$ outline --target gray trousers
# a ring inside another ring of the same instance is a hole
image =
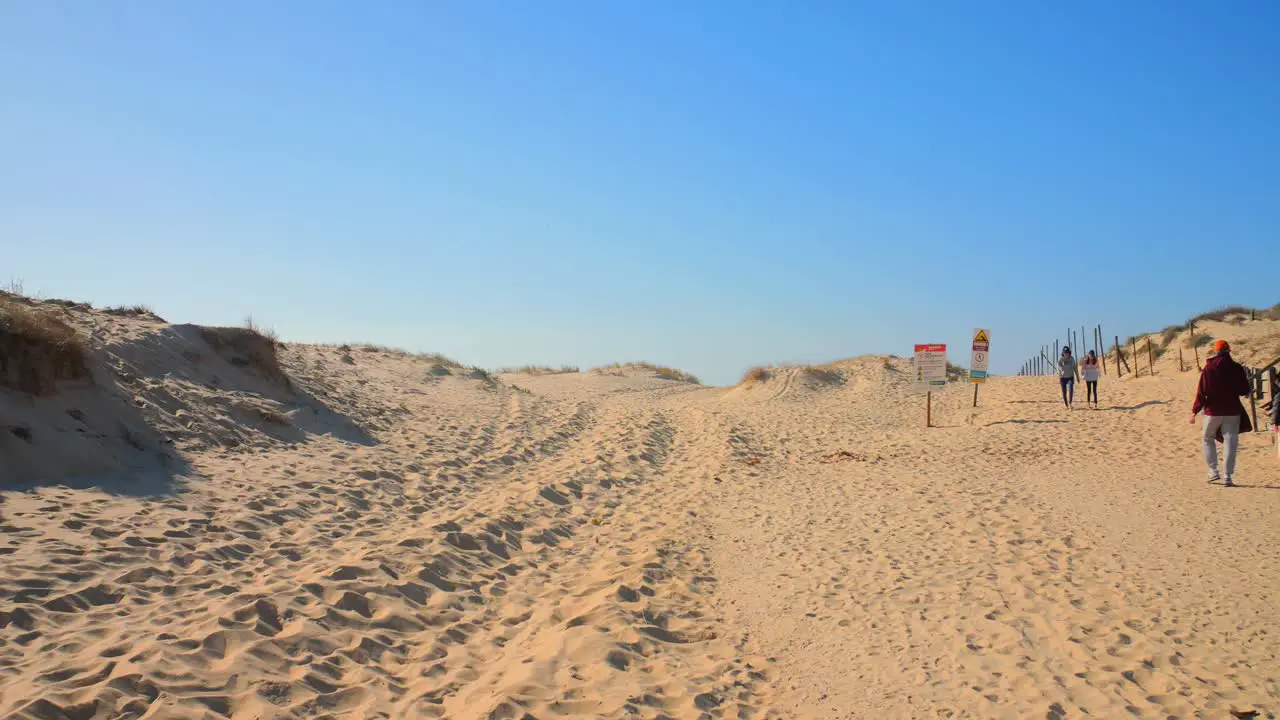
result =
[[[1216,437],[1217,432],[1220,428],[1223,436],[1225,475],[1226,479],[1231,479],[1234,472],[1239,441],[1240,416],[1215,416],[1205,415],[1203,419],[1203,452],[1210,477],[1219,477]]]

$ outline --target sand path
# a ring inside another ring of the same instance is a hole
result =
[[[969,394],[952,391],[943,399],[939,429],[910,428],[896,403],[884,410],[888,424],[875,421],[875,393],[862,405],[843,407],[806,398],[741,423],[740,439],[762,463],[737,469],[711,504],[717,541],[712,551],[729,625],[749,629],[752,649],[777,659],[778,703],[785,717],[1221,717],[1230,710],[1278,712],[1280,660],[1276,638],[1280,473],[1262,436],[1247,438],[1239,475],[1246,488],[1227,490],[1203,483],[1194,429],[1185,425],[1190,379],[1110,383],[1106,410],[1069,412],[1046,397],[1053,379],[1007,379],[984,388],[980,409],[968,409]]]
[[[1280,600],[1280,468],[1261,436],[1245,438],[1238,491],[1205,485],[1185,404],[1192,378],[1184,376],[1104,384],[1105,410],[1068,413],[1053,402],[1051,379],[1000,379],[986,386],[976,411],[964,386],[938,397],[938,427],[926,430],[900,367],[871,359],[850,363],[837,383],[791,371],[756,388],[706,389],[626,374],[517,377],[498,382],[371,367],[354,387],[396,399],[373,446],[321,438],[280,448],[196,452],[186,484],[167,496],[134,496],[60,484],[2,494],[0,528],[0,717],[428,717],[473,718],[624,717],[1217,717],[1229,710],[1280,713],[1280,643],[1273,632]]]

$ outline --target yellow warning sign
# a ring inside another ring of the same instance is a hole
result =
[[[984,383],[988,376],[989,353],[990,345],[989,339],[990,330],[986,329],[975,329],[973,334],[972,351],[970,370],[970,381],[976,383]]]

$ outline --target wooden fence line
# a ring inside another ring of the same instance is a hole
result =
[[[1280,393],[1280,356],[1263,367],[1245,367],[1250,383],[1250,412],[1256,432],[1264,432],[1266,423],[1258,423],[1259,400],[1264,411],[1269,411],[1279,399]],[[1042,345],[1038,353],[1022,363],[1019,375],[1024,376],[1056,375],[1061,347],[1070,346],[1077,358],[1085,351],[1085,346],[1076,343],[1087,343],[1084,326],[1078,336],[1068,327],[1065,342],[1055,338],[1051,344]],[[1141,377],[1139,347],[1135,336],[1129,339],[1129,353],[1133,361],[1132,367],[1118,336],[1113,336],[1113,345],[1110,351],[1105,350],[1102,326],[1097,324],[1091,332],[1093,347],[1099,358],[1104,376],[1111,375],[1107,356],[1114,352],[1113,363],[1116,377],[1121,379],[1127,371],[1135,377]],[[1197,370],[1203,370],[1203,364],[1199,355],[1194,322],[1188,322],[1188,343],[1192,346]],[[1156,376],[1155,355],[1151,335],[1146,336],[1146,352],[1149,376]],[[1182,342],[1178,344],[1178,360],[1179,372],[1187,371]]]
[[[1097,325],[1092,328],[1081,327],[1078,334],[1073,328],[1067,328],[1065,339],[1055,339],[1050,343],[1041,346],[1039,352],[1024,361],[1018,374],[1022,376],[1035,376],[1057,374],[1062,347],[1071,347],[1077,362],[1092,349],[1099,359],[1102,376],[1111,376],[1113,366],[1115,377],[1120,378],[1128,374],[1141,377],[1140,350],[1136,336],[1129,338],[1128,349],[1119,342],[1119,336],[1113,336],[1113,346],[1106,349],[1102,325]],[[1155,352],[1150,335],[1145,338],[1149,377],[1155,375]],[[1182,348],[1179,346],[1179,370],[1183,370],[1185,366],[1182,356]],[[1199,361],[1197,352],[1197,367]]]

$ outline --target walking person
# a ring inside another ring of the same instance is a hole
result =
[[[1070,411],[1074,401],[1074,385],[1079,376],[1079,371],[1077,362],[1073,356],[1069,347],[1063,347],[1058,363],[1060,372],[1059,376],[1064,404]]]
[[[1194,402],[1191,423],[1195,423],[1197,413],[1204,411],[1202,434],[1203,452],[1210,483],[1222,480],[1225,487],[1232,487],[1240,433],[1253,430],[1239,397],[1251,392],[1247,375],[1243,367],[1231,357],[1229,343],[1219,339],[1214,345],[1215,355],[1207,360],[1201,372]],[[1218,467],[1217,441],[1220,437],[1224,447],[1224,478]]]
[[[1096,410],[1098,404],[1098,383],[1101,375],[1101,371],[1099,361],[1095,351],[1090,350],[1084,359],[1081,363],[1081,367],[1083,378],[1086,383],[1087,396],[1086,400],[1087,404],[1091,403]]]
[[[1277,452],[1277,457],[1280,458],[1280,399],[1277,399],[1273,391],[1271,406],[1271,417],[1272,433],[1275,441]]]

